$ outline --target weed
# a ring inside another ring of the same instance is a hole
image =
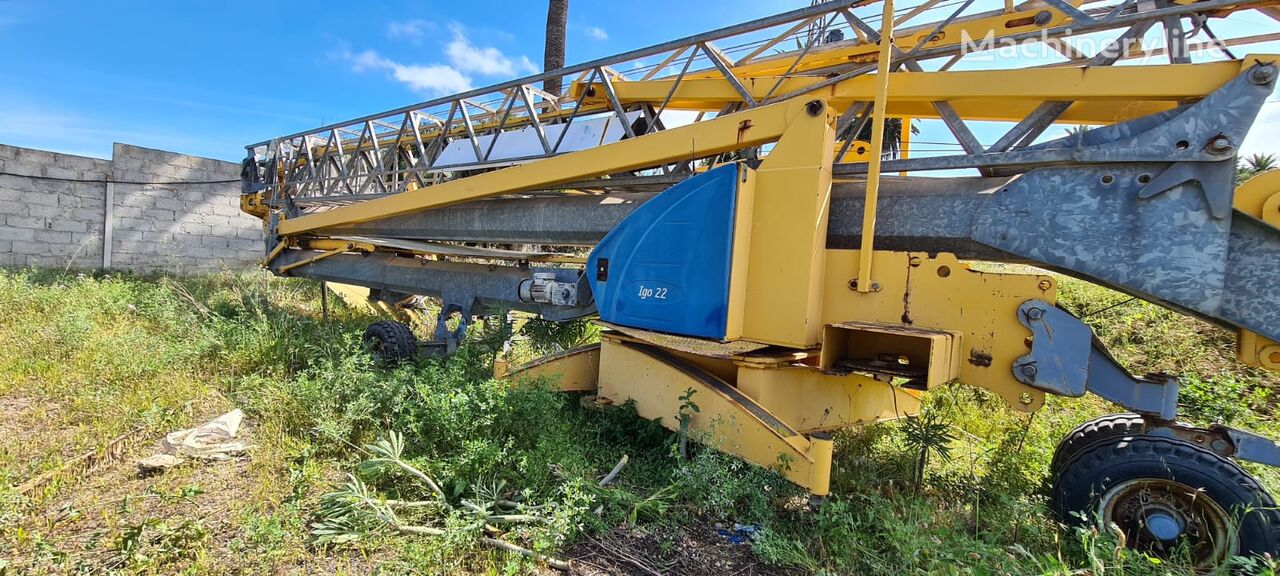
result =
[[[598,340],[599,328],[588,320],[577,320],[566,322],[554,322],[536,318],[524,323],[520,333],[529,338],[531,346],[538,355],[543,355],[566,351]]]
[[[13,525],[19,521],[22,515],[22,508],[26,499],[12,487],[17,482],[13,482],[4,468],[0,468],[0,533],[6,533]]]
[[[72,275],[35,271],[0,271],[0,407],[5,409],[0,448],[0,542],[12,573],[66,572],[110,558],[128,572],[334,572],[333,562],[357,562],[350,572],[369,573],[368,557],[382,564],[381,573],[516,573],[533,570],[529,560],[481,545],[480,517],[531,515],[538,523],[505,523],[501,537],[539,553],[554,553],[587,535],[629,524],[641,531],[693,528],[715,522],[751,523],[761,527],[752,548],[763,561],[824,574],[950,574],[1191,573],[1179,559],[1158,562],[1123,548],[1114,534],[1064,530],[1048,515],[1042,487],[1056,441],[1077,423],[1117,409],[1097,399],[1053,398],[1034,418],[1008,408],[996,394],[958,384],[929,391],[921,418],[838,432],[830,500],[815,512],[804,507],[804,494],[776,473],[708,449],[724,439],[671,431],[638,416],[630,404],[594,410],[538,381],[516,386],[490,378],[494,354],[512,332],[501,310],[471,328],[472,343],[455,356],[377,370],[358,348],[359,335],[371,318],[337,303],[327,323],[320,318],[316,284],[249,274],[176,280],[117,275]],[[1280,434],[1269,407],[1274,376],[1234,362],[1231,337],[1217,328],[1085,283],[1063,279],[1060,303],[1089,322],[1121,362],[1134,372],[1165,371],[1183,376],[1185,417],[1201,422],[1222,421]],[[248,485],[219,517],[198,517],[190,501],[214,498],[221,488],[197,478],[177,477],[154,489],[68,499],[76,478],[31,495],[19,495],[10,487],[138,426],[151,438],[235,405],[245,409],[256,445]],[[521,354],[560,351],[592,341],[598,335],[593,325],[517,321]],[[448,536],[426,540],[374,521],[386,505],[404,525],[441,529]],[[1275,574],[1271,559],[1236,559],[1244,572]],[[674,416],[687,423],[698,411],[697,396],[686,393]],[[631,462],[607,488],[596,482],[625,453]],[[1280,488],[1276,471],[1250,466],[1268,488]],[[204,557],[216,532],[230,554]],[[173,515],[153,514],[152,505],[177,509]],[[320,498],[325,491],[357,499]],[[432,477],[435,489],[410,470]]]
[[[153,570],[191,559],[193,551],[200,549],[209,534],[200,520],[185,520],[173,526],[158,518],[148,518],[139,522],[125,525],[117,537],[105,566],[109,569],[128,568],[138,571],[149,569]]]
[[[688,459],[688,449],[689,429],[694,415],[701,412],[700,408],[693,400],[696,391],[692,388],[688,388],[678,399],[681,403],[677,413],[678,428],[677,435],[678,440],[677,444],[679,456],[683,459]]]
[[[950,429],[950,424],[942,420],[935,411],[926,409],[917,416],[909,417],[902,422],[901,428],[905,442],[909,448],[917,454],[915,483],[918,491],[923,482],[924,474],[930,455],[935,455],[945,460],[950,460],[951,454],[950,445],[957,439]]]
[[[1179,392],[1179,399],[1184,415],[1195,421],[1209,423],[1221,423],[1229,425],[1245,424],[1247,418],[1268,404],[1271,394],[1269,389],[1256,387],[1235,375],[1225,371],[1205,377],[1195,374],[1187,374],[1182,377],[1182,386]]]

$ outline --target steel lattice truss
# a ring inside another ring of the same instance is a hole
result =
[[[533,161],[662,130],[667,111],[688,110],[695,122],[828,89],[876,70],[879,17],[862,18],[854,13],[863,1],[836,0],[634,51],[263,142],[249,146],[247,191],[269,190],[269,202],[313,209],[421,188],[487,170]],[[1064,0],[1044,0],[987,12],[971,12],[973,0],[932,0],[898,12],[892,67],[899,72],[946,71],[966,56],[1014,42],[1042,42],[1069,59],[1060,66],[1105,67],[1125,59],[1165,54],[1172,63],[1188,63],[1190,51],[1214,46],[1229,53],[1229,47],[1277,39],[1277,33],[1225,39],[1212,33],[1210,18],[1250,9],[1273,19],[1280,11],[1265,3],[1219,0],[1192,3],[1119,1],[1090,3],[1086,9]],[[1042,102],[992,145],[983,147],[949,101],[931,102],[933,117],[941,118],[968,156],[999,154],[1027,146],[1074,104],[1068,99]],[[837,126],[842,158],[870,118],[870,100],[853,103],[843,110]],[[1121,36],[1095,54],[1085,54],[1062,39],[1109,30],[1123,30]],[[731,87],[736,98],[729,102],[685,101],[683,93],[709,83]],[[931,158],[896,161],[891,170],[947,168],[974,164],[972,160]],[[666,180],[692,170],[693,158],[632,174]],[[1140,39],[1154,26],[1163,26],[1168,48],[1142,50]],[[625,97],[629,89],[652,84],[663,88],[647,96]],[[908,26],[930,11],[946,15],[937,22]],[[549,82],[563,86],[563,95],[553,95],[539,88]],[[977,44],[989,31],[996,42]]]

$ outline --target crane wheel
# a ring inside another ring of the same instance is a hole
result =
[[[1102,441],[1118,437],[1138,435],[1142,433],[1144,424],[1141,416],[1131,413],[1107,415],[1085,422],[1066,435],[1056,448],[1049,470],[1051,478],[1056,476],[1066,462],[1078,453]]]
[[[367,350],[383,363],[393,365],[411,360],[416,356],[417,346],[417,340],[409,327],[404,323],[393,321],[379,321],[370,325],[363,333],[362,340]]]
[[[1121,531],[1125,546],[1157,557],[1189,559],[1200,569],[1214,569],[1233,557],[1280,553],[1280,514],[1273,499],[1252,476],[1228,459],[1184,441],[1154,436],[1127,436],[1102,441],[1076,453],[1063,466],[1053,485],[1052,506],[1061,521],[1079,526],[1095,524],[1104,532]]]

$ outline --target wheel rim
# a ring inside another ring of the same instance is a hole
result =
[[[390,362],[395,359],[387,357],[386,350],[386,342],[380,337],[374,335],[366,338],[364,342],[366,351],[371,355],[376,362]]]
[[[1196,566],[1217,566],[1236,554],[1239,548],[1235,527],[1230,515],[1206,494],[1179,482],[1163,479],[1136,479],[1123,482],[1107,490],[1099,504],[1098,512],[1104,528],[1113,523],[1123,532],[1127,547],[1167,558],[1185,546]]]

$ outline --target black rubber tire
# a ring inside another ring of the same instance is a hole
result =
[[[409,327],[401,322],[391,321],[379,321],[372,324],[364,331],[362,340],[367,349],[378,359],[385,363],[394,365],[415,359],[417,349],[417,340]]]
[[[1280,554],[1280,514],[1273,499],[1254,478],[1232,461],[1184,441],[1154,436],[1130,436],[1097,443],[1068,460],[1054,484],[1052,495],[1052,509],[1064,523],[1078,525],[1097,521],[1097,511],[1103,497],[1110,489],[1130,480],[1149,479],[1172,481],[1197,490],[1197,498],[1203,494],[1234,519],[1237,526],[1237,556],[1251,556],[1269,553],[1274,557]],[[1084,513],[1084,520],[1074,513]]]
[[[1085,422],[1066,435],[1058,445],[1054,453],[1048,473],[1052,479],[1070,459],[1081,451],[1089,448],[1101,441],[1122,437],[1140,435],[1143,429],[1143,421],[1140,415],[1129,413],[1107,415]]]

